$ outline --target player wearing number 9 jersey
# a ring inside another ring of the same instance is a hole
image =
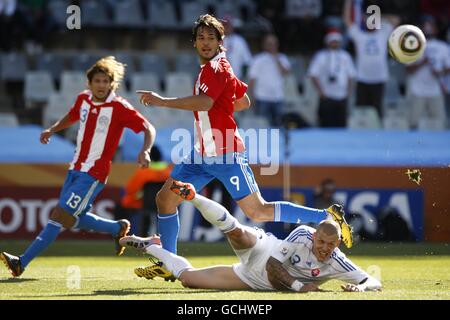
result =
[[[52,211],[47,225],[23,254],[19,258],[3,251],[0,256],[14,277],[21,275],[28,264],[54,241],[62,228],[74,228],[111,234],[115,238],[116,254],[121,255],[124,249],[117,240],[127,234],[130,228],[130,223],[126,220],[115,221],[102,218],[88,212],[97,195],[103,188],[110,170],[112,158],[116,150],[124,128],[131,128],[135,133],[144,132],[144,144],[138,156],[138,164],[143,167],[148,167],[150,160],[149,154],[155,138],[155,129],[145,118],[124,99],[116,95],[115,91],[124,75],[125,66],[113,57],[107,57],[97,61],[95,65],[87,71],[88,85],[89,89],[79,94],[73,106],[65,116],[51,127],[42,132],[40,139],[42,144],[47,144],[53,134],[79,122],[77,141],[75,154],[62,189],[57,207]]]
[[[163,97],[152,91],[138,91],[141,95],[140,101],[144,104],[193,111],[195,120],[196,136],[195,149],[179,164],[175,165],[171,175],[158,194],[156,200],[158,208],[158,228],[164,248],[175,253],[179,228],[179,221],[177,207],[182,201],[169,190],[173,182],[179,180],[193,184],[196,190],[200,190],[214,178],[220,180],[246,215],[254,221],[279,221],[293,223],[317,223],[325,219],[335,219],[342,225],[344,242],[350,247],[352,243],[351,232],[343,217],[343,211],[338,212],[332,208],[321,210],[305,207],[282,201],[268,203],[261,196],[252,171],[248,163],[243,141],[240,136],[232,112],[244,110],[250,107],[250,100],[246,93],[247,85],[236,77],[228,61],[223,47],[224,27],[218,20],[209,14],[204,14],[196,21],[193,29],[192,40],[200,60],[201,70],[195,84],[193,96],[179,98]]]

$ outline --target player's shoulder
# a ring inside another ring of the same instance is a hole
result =
[[[349,272],[357,270],[357,267],[353,264],[339,248],[335,248],[332,254],[331,253],[330,261],[331,265],[333,265],[335,269],[343,269],[343,271],[345,271]]]
[[[77,95],[77,99],[81,98],[85,99],[89,99],[91,95],[92,94],[90,90],[87,89],[82,91]]]
[[[208,72],[213,74],[218,75],[230,72],[231,66],[227,59],[225,58],[221,58],[219,59],[214,59],[210,61],[207,62],[204,67],[204,70]]]
[[[128,100],[121,96],[117,95],[116,94],[112,101],[119,106],[123,108],[133,110],[135,109],[131,103]]]
[[[289,235],[285,240],[285,241],[292,242],[298,242],[306,240],[310,242],[312,242],[312,237],[315,232],[315,229],[311,227],[304,225],[300,225],[292,231]]]

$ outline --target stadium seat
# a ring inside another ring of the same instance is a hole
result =
[[[435,119],[425,118],[421,118],[419,121],[418,126],[418,130],[436,131],[445,130],[446,128],[446,119]]]
[[[49,71],[52,76],[54,80],[58,80],[62,72],[65,68],[64,62],[65,58],[62,54],[47,52],[37,56],[36,63],[36,71]]]
[[[175,10],[173,2],[164,0],[148,0],[149,5],[147,6],[148,10],[148,26],[164,29],[176,29],[178,26]]]
[[[10,52],[12,53],[0,55],[0,79],[6,82],[23,82],[28,68],[27,66],[27,62],[26,58],[24,54],[15,52]]]
[[[348,119],[347,126],[350,129],[379,129],[381,126],[381,122],[378,115],[377,111],[374,107],[366,106],[357,106],[350,111],[350,115]]]
[[[0,127],[15,127],[19,126],[19,122],[18,118],[16,114],[12,112],[3,112],[1,113],[0,114]]]
[[[107,26],[111,23],[109,18],[108,13],[103,1],[95,0],[85,0],[80,3],[82,15],[81,17],[83,25],[97,27],[103,27]]]
[[[64,71],[61,76],[61,86],[60,93],[65,96],[69,97],[73,101],[80,92],[87,89],[87,79],[84,72],[78,71]]]
[[[251,114],[250,113],[242,117],[239,117],[238,123],[238,127],[245,130],[250,129],[257,128],[255,129],[265,128],[269,128],[271,127],[269,122],[267,118],[262,116]]]
[[[116,60],[122,63],[126,64],[126,68],[125,79],[127,82],[130,79],[132,74],[136,72],[137,69],[135,64],[134,57],[132,54],[125,52],[118,52],[113,55],[116,57]]]
[[[399,84],[396,78],[391,78],[386,82],[385,86],[385,90],[383,100],[383,106],[384,110],[399,103],[399,101],[403,98],[401,94]]]
[[[213,7],[215,12],[215,16],[222,19],[227,17],[228,16],[232,17],[235,24],[237,23],[238,27],[241,22],[241,16],[239,10],[239,9],[236,4],[236,1],[225,0],[223,1],[204,1],[205,6],[206,8],[211,7]]]
[[[48,1],[48,9],[56,23],[60,26],[65,26],[68,15],[67,12],[67,8],[71,5],[71,1],[65,0],[51,0],[53,1]]]
[[[306,66],[304,58],[300,56],[289,56],[288,58],[291,65],[291,73],[295,76],[297,83],[297,85],[303,89],[304,85],[305,78],[306,72]]]
[[[139,71],[147,73],[156,73],[160,81],[164,78],[167,72],[167,63],[164,57],[161,56],[157,54],[149,53],[144,53],[146,54],[141,54],[139,58]]]
[[[311,125],[316,125],[318,122],[318,114],[317,116],[319,101],[319,97],[317,92],[313,84],[311,78],[307,77],[304,82],[304,87],[303,94],[301,97],[300,105],[300,109],[298,110],[305,120]]]
[[[195,22],[201,14],[205,14],[206,12],[204,4],[196,1],[183,1],[181,4],[181,26],[185,28],[191,28],[193,24],[194,20]]]
[[[27,73],[25,78],[24,97],[25,97],[26,107],[30,108],[36,103],[47,102],[51,94],[55,93],[55,89],[52,77],[50,73],[46,71],[31,71]]]
[[[192,53],[183,52],[176,55],[176,60],[175,71],[178,72],[184,72],[188,73],[195,79],[197,78],[200,70],[199,60],[196,54]]]
[[[114,7],[114,18],[113,20],[116,26],[125,27],[142,27],[145,25],[141,7],[140,6],[139,0],[121,0],[115,2]]]
[[[42,125],[45,129],[50,126],[64,116],[70,109],[74,102],[73,99],[63,94],[54,93],[49,96],[47,105],[44,107],[42,117]]]
[[[298,85],[296,77],[291,73],[290,74],[284,77],[284,92],[286,101],[297,101],[300,97],[300,95],[298,89]]]
[[[383,118],[382,122],[383,124],[383,128],[387,130],[409,130],[409,122],[407,118],[399,115],[391,114],[392,115],[387,115]]]
[[[78,52],[76,53],[70,57],[71,66],[71,70],[84,72],[88,70],[94,63],[104,56],[98,54],[82,53]]]
[[[130,94],[136,94],[136,90],[150,90],[158,92],[162,91],[161,90],[160,85],[158,77],[155,73],[147,72],[143,73],[135,73],[131,75],[131,79]]]
[[[194,82],[190,74],[181,72],[173,72],[167,74],[166,79],[166,96],[171,97],[182,97],[192,95],[193,90]]]

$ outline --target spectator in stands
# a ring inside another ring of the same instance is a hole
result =
[[[50,32],[56,29],[56,23],[54,19],[47,9],[48,1],[42,0],[20,0],[20,4],[19,9],[22,23],[26,31],[25,50],[30,54],[41,53],[46,40],[48,40]]]
[[[238,78],[242,78],[246,76],[247,67],[251,64],[252,56],[245,38],[235,32],[235,19],[229,15],[227,18],[226,16],[223,23],[225,30],[224,46],[226,49],[226,54],[235,74]]]
[[[16,39],[15,34],[16,36],[17,23],[16,21],[17,19],[16,11],[17,7],[17,0],[0,0],[0,50],[8,51],[12,49],[13,43]]]
[[[390,34],[398,23],[399,19],[395,16],[385,16],[386,20],[383,20],[380,29],[373,28],[366,23],[368,16],[364,16],[362,21],[357,20],[363,10],[358,5],[352,6],[352,0],[346,0],[343,15],[344,21],[347,27],[347,31],[354,44],[356,52],[357,79],[356,98],[356,106],[370,106],[375,107],[380,117],[383,116],[382,104],[383,100],[385,84],[389,78],[387,42]],[[352,21],[352,9],[355,9],[355,21]],[[361,4],[361,1],[356,2]]]
[[[249,90],[251,95],[255,101],[255,105],[256,113],[267,118],[272,126],[279,126],[281,122],[281,118],[283,111],[284,97],[284,76],[290,72],[290,63],[286,55],[279,53],[279,47],[278,38],[273,34],[267,34],[263,40],[263,52],[255,56],[249,71]]]
[[[320,185],[317,189],[314,196],[314,200],[315,202],[314,207],[319,208],[326,208],[335,203],[336,203],[336,200],[334,199],[334,195],[336,191],[336,186],[334,180],[328,178],[324,180],[323,180]]]
[[[289,45],[291,49],[299,50],[305,53],[310,53],[318,51],[321,46],[321,37],[317,35],[322,33],[322,24],[320,18],[322,11],[322,0],[286,0],[284,13],[286,18],[286,39],[295,39],[295,41],[290,41]]]
[[[345,127],[347,118],[347,108],[348,98],[351,96],[352,80],[355,76],[356,71],[351,57],[348,52],[344,51],[341,47],[343,37],[339,31],[333,29],[328,32],[325,38],[327,48],[320,51],[314,56],[309,68],[308,74],[317,90],[320,98],[318,114],[320,127]]]
[[[162,159],[161,152],[157,146],[153,146],[150,152],[150,158],[152,161],[149,167],[145,168],[138,167],[128,181],[125,188],[125,193],[121,200],[120,207],[125,210],[116,213],[123,216],[116,217],[116,219],[127,218],[122,215],[126,213],[131,216],[139,215],[138,219],[141,223],[133,224],[131,232],[143,236],[148,236],[152,220],[156,220],[157,211],[155,202],[156,194],[160,189],[165,181],[169,178],[172,167]]]
[[[411,104],[411,126],[416,129],[421,118],[433,119],[441,124],[436,124],[437,128],[443,129],[447,118],[445,104],[445,98],[446,89],[444,79],[450,72],[450,53],[448,45],[444,42],[437,39],[438,29],[434,18],[430,16],[426,16],[422,25],[422,29],[427,39],[427,47],[424,56],[416,62],[407,66],[407,70],[409,77],[409,91]]]

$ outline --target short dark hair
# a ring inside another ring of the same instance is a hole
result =
[[[198,30],[201,27],[206,27],[214,29],[216,36],[219,41],[223,40],[224,36],[224,27],[222,23],[216,18],[213,16],[209,14],[205,14],[200,16],[199,17],[194,24],[192,31],[192,41],[195,42],[197,36]]]

